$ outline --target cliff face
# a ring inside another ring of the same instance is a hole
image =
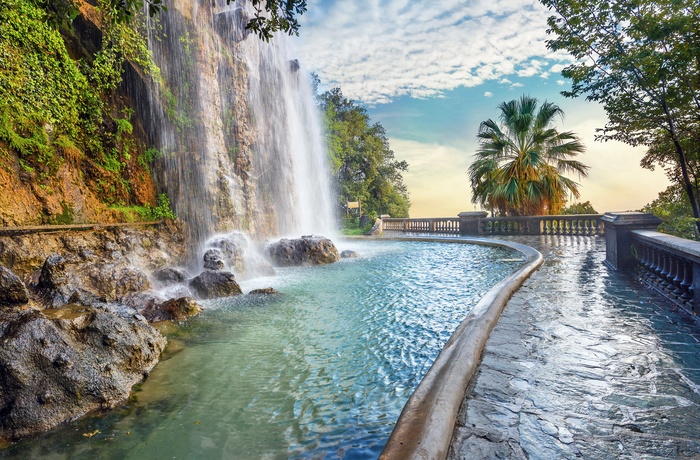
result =
[[[192,239],[201,243],[216,233],[240,229],[256,238],[307,233],[327,233],[332,226],[326,154],[308,75],[298,67],[283,35],[266,44],[244,30],[248,20],[246,0],[176,0],[168,3],[168,10],[151,19],[145,14],[135,20],[132,29],[106,28],[96,7],[80,1],[81,16],[60,37],[57,31],[44,30],[54,41],[63,66],[71,72],[56,71],[52,61],[35,71],[55,75],[55,88],[73,88],[66,96],[73,118],[62,117],[61,102],[52,100],[51,91],[37,103],[40,108],[30,133],[23,129],[23,118],[8,116],[14,107],[0,103],[0,163],[3,180],[0,189],[0,224],[7,225],[50,223],[110,222],[125,219],[131,208],[154,205],[158,193],[166,193],[178,217],[186,222]],[[41,47],[15,30],[0,46],[19,56],[29,52],[42,59]],[[48,26],[31,0],[10,0],[10,7],[0,6],[0,15],[13,15],[15,3],[35,15],[31,30]],[[44,150],[53,152],[50,161],[40,154],[17,147],[17,138],[40,139]],[[127,59],[117,73],[107,65],[120,52],[104,47],[116,39],[126,40],[122,50]],[[31,92],[26,78],[7,92],[13,104],[22,105],[21,95]],[[17,70],[34,64],[18,60]],[[75,75],[66,82],[63,75]]]

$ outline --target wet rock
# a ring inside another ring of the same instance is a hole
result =
[[[265,250],[266,255],[270,258],[273,263],[279,266],[292,266],[315,265],[331,263],[338,261],[340,257],[338,252],[331,240],[321,236],[308,235],[303,236],[299,239],[283,239],[277,242],[269,244]]]
[[[183,282],[187,278],[187,274],[185,270],[179,268],[171,267],[166,267],[153,272],[153,277],[157,280],[166,285],[175,284]]]
[[[349,250],[345,250],[340,253],[340,257],[343,258],[356,258],[360,257],[360,254],[355,251]]]
[[[88,292],[95,296],[107,299],[108,301],[120,299],[128,294],[145,291],[151,289],[151,284],[146,274],[142,271],[130,265],[124,261],[119,262],[91,264],[85,265],[79,273],[76,273],[76,279],[79,283],[78,288]]]
[[[152,322],[159,321],[179,321],[198,314],[202,311],[202,307],[191,297],[183,297],[176,299],[171,299],[143,310],[142,313],[147,320]]]
[[[280,292],[275,289],[271,287],[266,287],[268,288],[263,288],[255,289],[250,291],[249,294],[254,295],[266,295],[277,294]]]
[[[271,276],[275,274],[275,270],[270,264],[260,253],[244,234],[235,232],[228,235],[217,237],[209,242],[209,246],[219,250],[223,261],[238,275],[244,278],[263,276]]]
[[[164,337],[129,309],[115,310],[71,305],[62,308],[40,311],[26,310],[5,314],[0,321],[0,370],[0,437],[18,438],[44,431],[66,421],[74,419],[96,409],[111,408],[127,399],[133,385],[139,382],[155,366],[166,343]]]
[[[148,291],[146,292],[142,292],[131,294],[122,298],[120,302],[142,314],[144,310],[153,309],[167,300],[153,291]]]
[[[210,270],[223,270],[225,265],[223,260],[221,252],[217,249],[211,248],[206,251],[203,256],[204,262],[204,268]]]
[[[66,274],[66,262],[64,258],[58,254],[53,254],[47,257],[42,267],[39,282],[39,287],[46,289],[57,289],[59,288],[68,282],[68,278]]]
[[[26,304],[29,300],[29,294],[25,285],[15,273],[0,264],[0,306],[9,306]]]
[[[216,271],[206,270],[190,281],[190,286],[198,297],[202,299],[208,299],[231,296],[241,294],[242,290],[236,281],[233,273],[224,271]]]
[[[151,289],[151,285],[145,273],[129,264],[126,260],[115,261],[110,263],[73,261],[69,262],[59,255],[55,254],[48,257],[43,265],[37,286],[46,306],[55,308],[73,302],[89,305],[96,302],[106,302],[118,300],[133,293],[145,291]]]

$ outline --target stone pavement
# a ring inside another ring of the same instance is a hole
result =
[[[545,256],[545,263],[510,300],[488,342],[478,374],[468,389],[453,436],[449,459],[551,459],[572,458],[605,459],[700,458],[700,325],[684,311],[679,311],[627,277],[609,270],[604,264],[605,244],[603,238],[542,236],[512,238],[539,250]]]

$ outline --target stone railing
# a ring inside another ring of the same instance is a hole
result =
[[[454,218],[394,218],[382,217],[382,231],[406,232],[440,234],[483,235],[572,235],[595,236],[604,234],[603,215],[570,215],[507,217],[488,218],[486,212],[465,212]]]
[[[636,271],[643,283],[677,305],[686,308],[694,314],[700,313],[700,242],[693,241],[661,233],[655,231],[661,220],[650,214],[636,213],[620,213],[616,214],[607,214],[602,218],[606,225],[606,264],[613,269],[631,272]]]
[[[382,231],[416,232],[423,233],[459,234],[460,234],[460,220],[457,216],[456,218],[425,218],[421,219],[387,218],[382,218]]]
[[[555,216],[534,216],[512,217],[482,218],[480,222],[482,234],[505,235],[604,235],[604,225],[601,219],[604,215],[557,215]]]
[[[655,290],[672,302],[689,310],[696,314],[700,313],[700,243],[648,230],[636,230],[631,232],[632,248],[632,256],[637,260],[637,269],[641,279],[648,287]]]

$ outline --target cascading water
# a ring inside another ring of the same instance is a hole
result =
[[[290,51],[291,39],[281,34],[267,43],[244,30],[247,19],[245,0],[239,0],[228,5],[225,0],[180,0],[168,4],[168,10],[148,25],[148,42],[155,62],[161,70],[161,77],[147,84],[137,74],[126,90],[136,102],[150,140],[161,152],[157,181],[168,192],[176,212],[188,225],[192,237],[201,245],[213,234],[237,229],[246,232],[255,238],[313,233],[327,235],[333,232],[334,222],[327,161],[320,121],[314,102],[308,74],[302,70]]]

